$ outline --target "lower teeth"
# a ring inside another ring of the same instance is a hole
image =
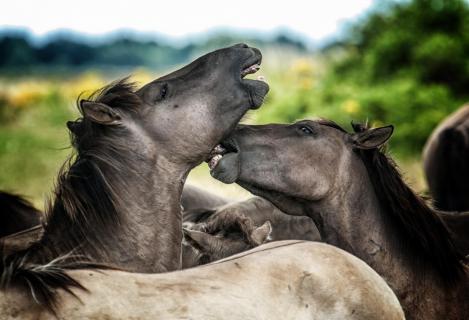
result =
[[[222,157],[222,155],[216,155],[210,160],[209,165],[209,167],[211,170],[215,168],[217,165],[219,161]]]

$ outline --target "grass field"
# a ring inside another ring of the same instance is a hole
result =
[[[34,77],[0,77],[0,189],[19,193],[31,199],[37,207],[42,207],[44,199],[50,194],[59,168],[71,152],[69,138],[65,123],[78,117],[75,102],[79,94],[83,92],[88,93],[102,86],[111,80],[96,72],[85,72],[80,74],[63,76],[57,75]],[[290,98],[293,92],[300,90],[308,90],[317,85],[321,72],[320,65],[310,58],[288,56],[288,53],[278,54],[274,52],[269,55],[271,59],[264,62],[262,72],[272,87],[265,104],[260,110],[248,114],[244,121],[250,123],[263,123],[277,120],[290,121],[295,120],[293,111],[289,116],[289,109],[294,102]],[[249,194],[236,185],[225,185],[211,178],[206,164],[202,164],[190,174],[188,181],[214,192],[233,198],[245,198]],[[397,159],[409,181],[418,191],[425,190],[425,185],[418,156]],[[133,70],[133,79],[143,84],[156,76],[144,70]],[[316,106],[307,113],[312,117],[316,116],[320,106]],[[353,102],[348,105],[351,121],[353,116]],[[284,108],[283,113],[279,113],[279,108]],[[282,61],[292,61],[287,64]]]

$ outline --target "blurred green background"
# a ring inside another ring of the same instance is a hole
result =
[[[350,121],[369,121],[372,125],[394,124],[396,129],[390,145],[391,154],[395,157],[413,186],[420,191],[426,190],[420,162],[422,148],[430,133],[443,118],[463,104],[469,97],[469,8],[466,1],[450,0],[415,0],[411,1],[380,1],[357,20],[346,24],[343,31],[312,49],[296,37],[280,33],[273,37],[252,36],[230,32],[212,33],[204,39],[177,45],[162,41],[143,39],[129,35],[119,35],[104,41],[95,41],[65,34],[58,34],[39,44],[28,32],[9,30],[0,34],[0,189],[17,192],[27,196],[41,207],[43,198],[50,193],[59,167],[71,151],[65,122],[78,116],[74,102],[81,92],[90,93],[110,81],[129,74],[137,81],[145,83],[210,50],[239,42],[244,42],[262,49],[264,60],[260,73],[265,76],[272,89],[263,107],[247,116],[245,121],[252,123],[289,122],[304,118],[323,117],[331,119],[349,128]],[[205,164],[191,173],[190,181],[233,197],[247,196],[238,187],[221,185],[210,178]]]

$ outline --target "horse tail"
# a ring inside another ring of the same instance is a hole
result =
[[[76,260],[78,256],[73,256],[69,253],[56,258],[44,264],[31,262],[29,258],[31,250],[26,250],[3,258],[0,263],[0,290],[6,290],[14,286],[19,286],[27,290],[34,301],[45,308],[55,316],[60,303],[58,298],[57,291],[61,289],[76,298],[79,299],[72,289],[78,289],[89,292],[84,286],[66,272],[77,269],[106,268],[105,266],[90,262],[84,262]]]

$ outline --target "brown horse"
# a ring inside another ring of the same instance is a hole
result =
[[[370,129],[355,124],[355,133],[349,133],[330,121],[321,120],[317,121],[302,121],[292,124],[276,124],[260,126],[239,126],[230,139],[223,142],[226,152],[217,156],[211,173],[216,177],[219,171],[225,182],[236,182],[248,190],[271,201],[283,211],[293,215],[308,215],[314,220],[319,229],[323,241],[340,247],[362,259],[383,276],[397,295],[409,319],[466,319],[469,308],[469,279],[466,268],[445,225],[434,210],[408,187],[402,179],[394,162],[379,149],[389,138],[394,130],[392,126]]]
[[[139,89],[126,80],[116,82],[104,88],[88,99],[79,101],[80,120],[68,123],[76,153],[62,168],[52,200],[46,211],[43,236],[37,244],[26,250],[2,259],[0,263],[1,286],[22,285],[28,287],[35,300],[53,309],[54,305],[54,287],[81,286],[64,273],[64,269],[87,265],[73,263],[75,257],[95,263],[107,263],[130,271],[149,272],[160,272],[179,269],[181,265],[182,215],[179,201],[186,176],[192,168],[207,158],[212,148],[233,129],[249,108],[259,108],[269,87],[262,81],[243,79],[246,74],[257,71],[261,60],[261,52],[246,45],[237,45],[207,54],[181,69],[147,84]]]
[[[469,105],[465,105],[445,119],[434,131],[426,143],[423,154],[424,171],[426,176],[430,192],[435,201],[435,205],[438,209],[446,211],[469,211]]]

